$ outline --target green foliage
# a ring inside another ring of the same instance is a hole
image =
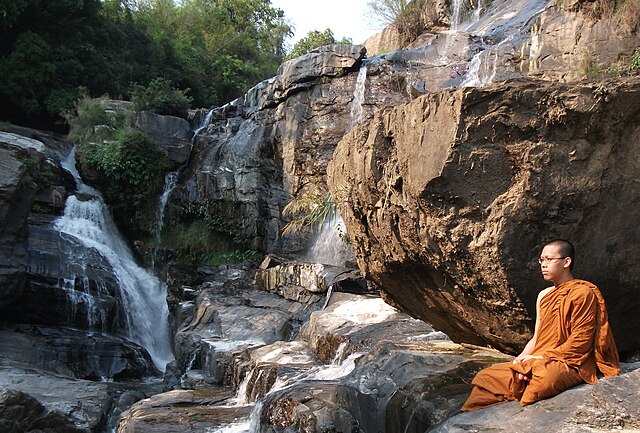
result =
[[[225,263],[240,262],[246,260],[257,260],[261,254],[248,248],[248,240],[237,230],[231,226],[223,215],[215,210],[216,206],[208,202],[204,204],[189,203],[186,207],[177,207],[173,209],[174,221],[167,227],[162,235],[161,246],[173,249],[175,258],[181,264],[204,264],[213,265]]]
[[[145,110],[154,112],[158,114],[185,117],[193,99],[186,95],[189,89],[181,90],[174,88],[171,81],[158,77],[150,82],[147,87],[141,86],[136,86],[132,94],[132,98],[136,110],[140,111]]]
[[[111,95],[118,98],[128,98],[133,82],[146,87],[159,76],[169,80],[179,89],[190,89],[196,106],[220,105],[240,95],[257,82],[274,74],[284,55],[284,39],[292,33],[281,10],[272,7],[269,0],[184,0],[178,3],[171,0],[13,0],[0,6],[0,101],[0,118],[35,126],[44,123],[51,127],[61,112],[71,110],[83,87],[90,96]]]
[[[126,195],[132,193],[153,181],[164,172],[166,165],[162,164],[163,155],[157,151],[151,139],[140,130],[118,130],[114,141],[87,145],[87,161],[102,171],[109,181],[118,185]]]
[[[625,72],[630,73],[640,70],[640,47],[636,48],[635,52],[629,64],[625,69]]]
[[[314,228],[322,225],[336,210],[336,204],[331,195],[327,193],[321,196],[303,196],[292,199],[283,209],[283,215],[291,217],[291,221],[286,224],[283,228],[283,236],[295,233],[308,232]]]
[[[291,53],[285,58],[289,59],[297,57],[308,53],[315,48],[326,45],[337,44],[351,44],[352,40],[345,37],[341,40],[337,41],[331,30],[328,28],[322,32],[315,30],[308,32],[307,35],[295,43]]]
[[[112,209],[118,226],[132,239],[142,239],[152,233],[157,200],[164,183],[164,173],[169,167],[169,162],[166,156],[157,150],[152,140],[140,131],[131,129],[129,115],[111,106],[106,98],[96,99],[85,97],[77,102],[75,111],[66,112],[67,120],[71,127],[69,135],[71,141],[78,145],[77,159],[84,172],[93,173],[91,180],[99,186]]]
[[[122,113],[114,112],[110,115],[108,112],[108,102],[106,98],[95,99],[85,96],[76,101],[74,110],[69,110],[64,113],[65,118],[70,127],[68,138],[70,142],[78,144],[91,142],[98,143],[107,140],[113,139],[117,130],[124,127],[126,121],[125,117]]]
[[[399,16],[403,14],[410,2],[409,0],[368,0],[367,5],[369,16],[375,21],[383,25],[389,25],[394,23]]]

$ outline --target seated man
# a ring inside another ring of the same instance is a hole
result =
[[[566,240],[555,240],[545,245],[539,259],[543,278],[554,285],[541,291],[536,301],[536,318],[534,334],[522,352],[511,362],[496,365],[481,370],[472,381],[473,389],[461,411],[473,411],[507,401],[518,400],[522,406],[553,396],[584,381],[591,384],[596,382],[598,368],[606,377],[619,374],[619,361],[617,349],[610,329],[604,301],[598,288],[590,282],[573,278],[574,247]]]

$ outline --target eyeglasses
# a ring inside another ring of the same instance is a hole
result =
[[[552,261],[557,260],[562,260],[566,258],[567,257],[542,257],[538,259],[539,264],[551,263]]]

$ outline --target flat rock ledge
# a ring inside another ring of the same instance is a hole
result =
[[[475,412],[458,414],[430,431],[434,433],[501,432],[517,433],[533,432],[581,433],[586,432],[640,432],[640,361],[633,364],[625,364],[622,369],[623,373],[619,376],[600,380],[594,385],[583,384],[566,391],[553,398],[541,401],[530,406],[522,407],[516,402],[510,402]]]

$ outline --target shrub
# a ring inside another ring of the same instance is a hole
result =
[[[221,213],[216,210],[216,205],[209,202],[202,204],[189,203],[186,207],[175,206],[172,210],[173,221],[165,227],[161,239],[162,246],[173,249],[173,255],[177,262],[184,265],[202,264],[215,265],[225,263],[240,262],[246,260],[259,258],[260,254],[248,247],[249,240],[229,224]]]
[[[187,110],[191,107],[192,98],[186,95],[189,89],[183,90],[177,89],[173,86],[172,81],[159,77],[150,82],[147,87],[139,86],[135,86],[132,97],[136,110],[140,111],[145,110],[154,112],[158,114],[185,117],[187,116]]]

